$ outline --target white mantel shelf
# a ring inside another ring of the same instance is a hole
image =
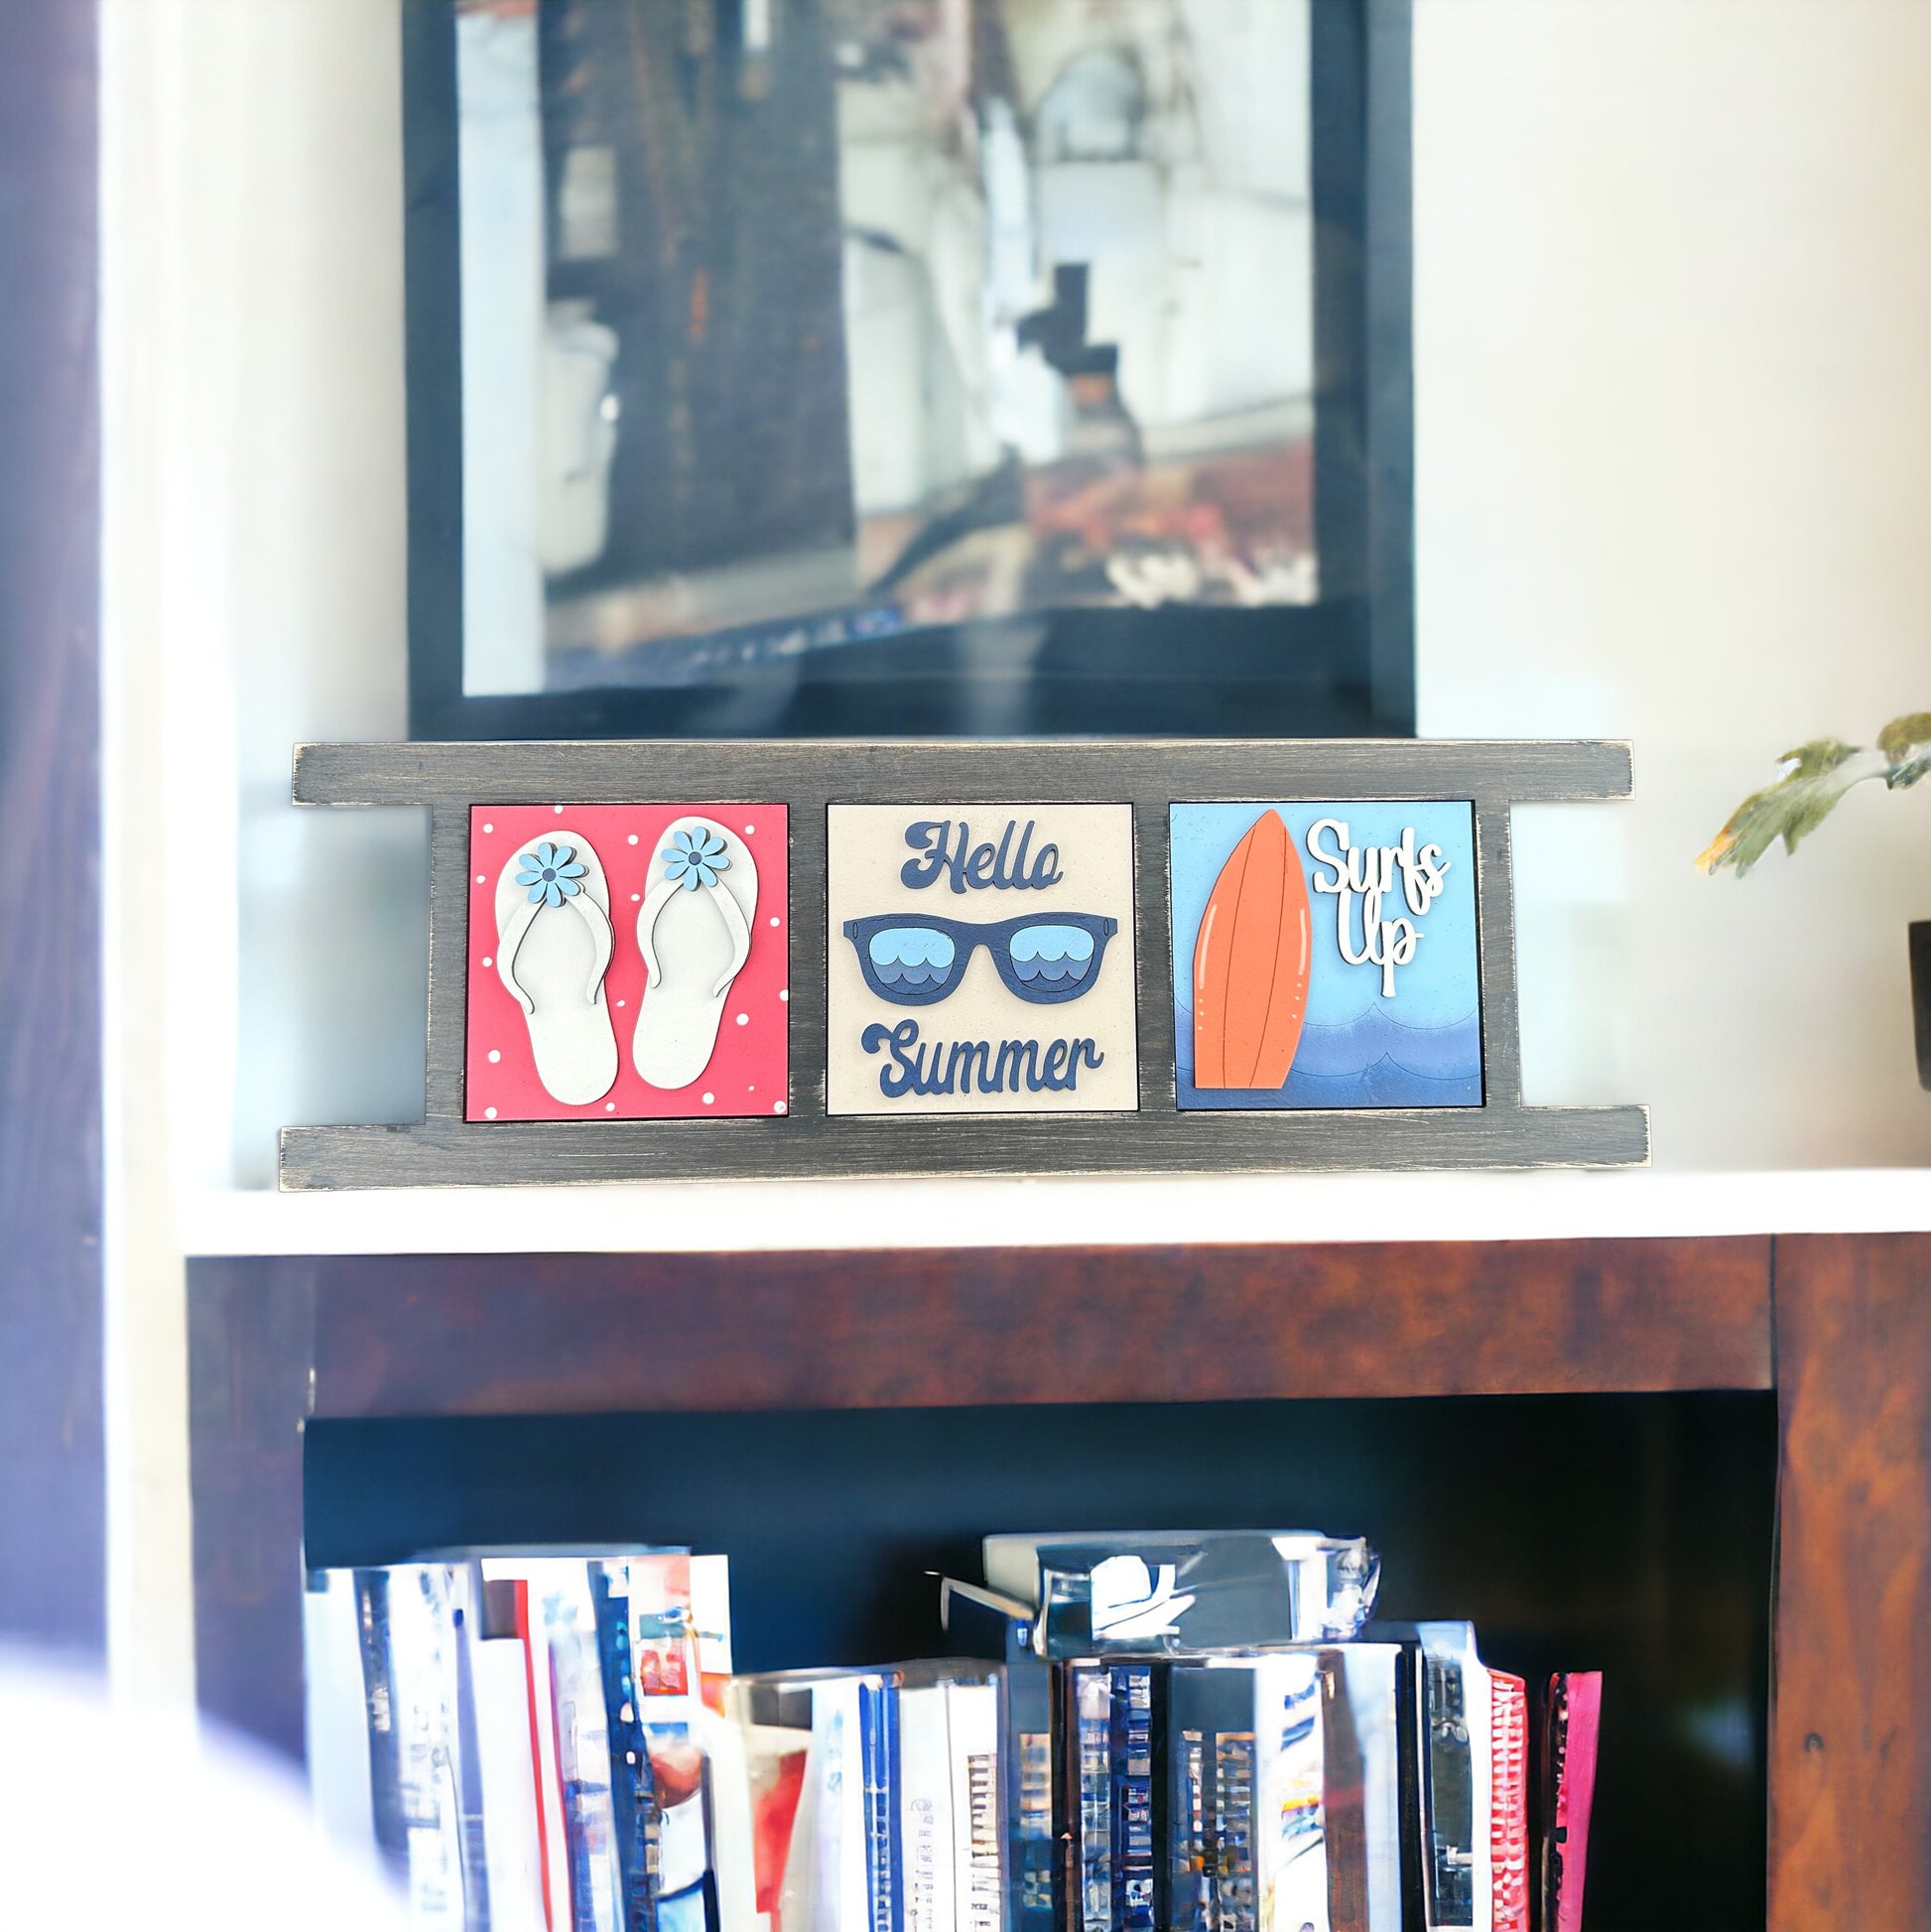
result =
[[[906,1247],[1110,1245],[1427,1239],[1474,1240],[1931,1229],[1931,1168],[1781,1172],[1358,1173],[1270,1177],[675,1183],[548,1188],[291,1194],[234,1191],[194,1194],[180,1202],[180,1252],[190,1255],[391,1253],[757,1251]]]

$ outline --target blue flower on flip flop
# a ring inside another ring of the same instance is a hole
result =
[[[702,826],[673,834],[673,844],[662,848],[660,856],[667,861],[667,877],[692,891],[703,885],[714,887],[718,882],[718,874],[729,866],[724,837],[710,829]]]
[[[567,843],[554,844],[546,839],[533,850],[520,855],[521,869],[516,876],[516,884],[528,888],[528,901],[533,904],[547,903],[552,908],[560,907],[566,897],[575,897],[581,889],[579,882],[585,874],[586,866],[574,860],[574,847]]]

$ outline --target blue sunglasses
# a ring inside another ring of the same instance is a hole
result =
[[[841,932],[854,946],[865,982],[878,997],[900,1005],[930,1005],[946,999],[957,987],[975,950],[984,945],[1007,991],[1032,1004],[1059,1003],[1081,997],[1094,984],[1108,941],[1118,929],[1114,918],[1074,913],[1035,914],[982,924],[897,913],[845,921]]]

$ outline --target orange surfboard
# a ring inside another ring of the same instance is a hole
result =
[[[1284,1083],[1298,1047],[1305,1015],[1311,961],[1311,909],[1305,879],[1287,828],[1277,810],[1263,813],[1238,842],[1217,878],[1198,931],[1193,969],[1195,1084],[1197,1089],[1277,1089]]]

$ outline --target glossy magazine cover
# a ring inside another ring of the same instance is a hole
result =
[[[943,1577],[940,1589],[940,1617],[950,1651],[957,1656],[981,1658],[1004,1665],[1000,1683],[1000,1756],[1006,1831],[1006,1911],[1012,1932],[1055,1932],[1053,1893],[1054,1844],[1051,1669],[1032,1648],[1032,1611],[1015,1601],[983,1588]]]
[[[996,1670],[988,1682],[949,1682],[945,1690],[952,1763],[955,1893],[956,1932],[1003,1932],[1005,1901],[1007,1897],[1005,1788],[1001,1758],[1001,1687]]]
[[[1360,1641],[1322,1651],[1324,1686],[1332,1693],[1325,1777],[1329,1808],[1333,1932],[1403,1932],[1401,1770],[1398,1714],[1401,1656],[1399,1645]]]
[[[354,1601],[369,1743],[370,1792],[373,1835],[381,1860],[400,1883],[408,1880],[408,1841],[400,1788],[397,1732],[392,1692],[391,1633],[388,1606],[389,1578],[386,1570],[375,1568],[354,1571]]]
[[[1072,1790],[1075,1825],[1073,1874],[1075,1878],[1078,1932],[1112,1932],[1111,1677],[1104,1665],[1089,1664],[1068,1667],[1068,1688],[1074,1780]]]
[[[1378,1559],[1364,1541],[1307,1531],[1117,1532],[988,1536],[983,1547],[989,1587],[1037,1609],[1036,1648],[1046,1655],[1189,1655],[1260,1645],[1352,1639],[1372,1610],[1379,1578]]]
[[[1258,1658],[1252,1667],[1255,1753],[1253,1843],[1254,1882],[1259,1932],[1331,1932],[1325,1836],[1323,1701],[1319,1654],[1305,1650]]]
[[[899,1684],[893,1676],[862,1677],[858,1684],[858,1714],[862,1771],[862,1823],[865,1857],[867,1926],[870,1932],[903,1932],[900,1817],[896,1797],[899,1774]]]
[[[1491,1842],[1494,1932],[1530,1932],[1527,1811],[1528,1799],[1527,1694],[1525,1680],[1497,1671],[1491,1673],[1493,1721],[1491,1752],[1493,1765]]]
[[[699,1735],[702,1677],[693,1603],[693,1558],[687,1550],[665,1550],[631,1555],[622,1565],[638,1723],[657,1771],[656,1809],[660,1820],[656,1910],[659,1932],[706,1932],[710,1915],[707,1900],[711,1866],[707,1815],[706,1767]]]
[[[1156,1922],[1154,1793],[1155,1713],[1154,1696],[1155,1667],[1147,1663],[1113,1665],[1110,1676],[1111,1852],[1113,1863],[1111,1923],[1115,1932],[1152,1932]]]
[[[811,1922],[810,1850],[815,1834],[816,1785],[811,1773],[813,1699],[811,1684],[748,1677],[734,1681],[726,1690],[725,1714],[741,1739],[749,1804],[754,1907],[759,1922],[771,1932],[807,1932]]]
[[[1572,1672],[1555,1674],[1547,1685],[1543,1730],[1544,1835],[1541,1850],[1544,1932],[1582,1932],[1589,1835],[1593,1809],[1602,1691],[1601,1672]]]
[[[616,1850],[609,1739],[600,1654],[584,1562],[532,1565],[532,1613],[540,1618],[551,1668],[549,1719],[555,1739],[555,1761],[567,1856],[570,1932],[625,1932],[625,1902]]]
[[[900,1794],[904,1932],[952,1932],[954,1917],[954,1874],[953,1770],[946,1685],[906,1686],[900,1697]]]
[[[613,1823],[626,1932],[658,1932],[657,1897],[660,1875],[661,1820],[646,1729],[638,1715],[639,1704],[630,1636],[627,1566],[621,1562],[595,1561],[588,1566],[610,1748]]]
[[[741,1738],[749,1791],[757,1914],[769,1920],[769,1932],[904,1932],[902,1835],[900,1821],[899,1671],[775,1673],[734,1679],[728,1689],[725,1714]]]
[[[458,1777],[458,1682],[454,1631],[443,1572],[432,1565],[405,1565],[388,1572],[386,1602],[389,1629],[390,1699],[400,1823],[404,1834],[411,1912],[419,1924],[454,1932],[465,1925],[467,1898]],[[470,1909],[487,1919],[483,1900],[478,1896]]]
[[[1416,1828],[1422,1915],[1427,1932],[1492,1932],[1491,1785],[1490,1780],[1491,1694],[1488,1673],[1479,1658],[1473,1626],[1462,1620],[1368,1626],[1368,1637],[1399,1643],[1407,1655],[1404,1676],[1411,1808]]]

